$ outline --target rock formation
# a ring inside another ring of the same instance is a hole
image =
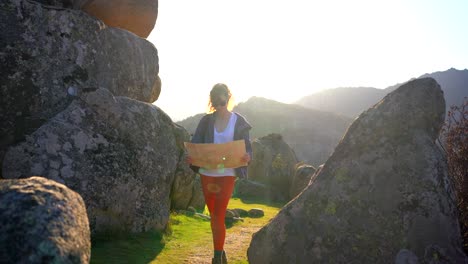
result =
[[[189,137],[187,132],[176,124],[160,109],[150,104],[158,98],[161,86],[157,51],[153,44],[126,30],[106,26],[103,22],[78,9],[107,11],[102,9],[104,1],[68,0],[6,0],[0,2],[0,106],[0,165],[3,178],[15,179],[38,175],[64,184],[81,195],[86,204],[91,232],[122,230],[135,232],[166,228],[170,208],[203,207],[204,202],[199,183],[183,160],[183,140]],[[150,5],[142,14],[143,19],[147,11],[157,15],[157,1],[107,1],[109,13],[126,11],[125,7],[138,9]]]
[[[90,233],[85,205],[81,197],[63,185],[41,177],[32,177],[28,179],[12,180],[0,180],[0,263],[89,263],[91,251]]]
[[[103,231],[109,229],[123,229],[135,232],[164,228],[169,216],[171,187],[181,153],[176,138],[175,126],[169,117],[156,106],[123,97],[114,97],[108,90],[102,88],[83,94],[79,99],[74,101],[64,110],[28,137],[26,141],[10,148],[4,159],[3,174],[4,178],[20,178],[39,175],[61,182],[81,194],[86,203],[92,231]]]
[[[461,241],[453,192],[447,173],[446,162],[434,142],[444,121],[445,104],[440,86],[431,77],[408,82],[387,96],[372,108],[361,114],[349,128],[344,137],[311,184],[297,197],[283,208],[273,220],[254,235],[248,251],[249,263],[392,263],[417,259],[421,263],[467,263],[461,248]]]
[[[51,118],[66,108],[76,96],[90,88],[103,87],[109,90],[116,96],[123,96],[150,103],[154,102],[160,94],[161,82],[158,76],[159,68],[157,51],[153,44],[125,30],[108,27],[98,20],[81,11],[55,8],[24,0],[6,0],[0,2],[0,73],[0,124],[0,162],[6,148],[11,144],[24,140],[24,136],[31,133]]]
[[[269,193],[267,198],[271,200],[280,201],[287,201],[289,198],[289,191],[291,182],[294,175],[294,171],[297,160],[295,155],[291,148],[284,142],[281,135],[277,134],[271,134],[252,141],[253,157],[248,169],[248,179],[265,184],[270,188]]]

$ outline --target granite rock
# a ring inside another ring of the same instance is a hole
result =
[[[387,96],[374,106],[360,115],[349,128],[344,137],[311,184],[302,193],[289,203],[264,227],[254,234],[248,252],[249,263],[349,263],[392,263],[417,259],[422,263],[468,263],[462,249],[453,189],[447,173],[446,161],[435,142],[444,120],[445,104],[442,90],[433,78],[424,78],[408,82]]]
[[[71,263],[82,264],[89,263],[91,252],[90,230],[84,202],[80,195],[61,184],[41,177],[33,177],[26,179],[0,180],[0,263]]]
[[[3,177],[8,178],[23,178],[32,175],[39,175],[63,183],[80,194],[83,198],[86,204],[92,232],[112,230],[125,230],[136,232],[165,228],[169,217],[170,203],[170,195],[175,173],[180,157],[180,151],[177,145],[174,123],[163,111],[156,106],[124,97],[115,97],[106,89],[100,88],[82,94],[63,111],[54,117],[25,139],[25,141],[10,148],[6,154],[3,165]]]
[[[83,12],[77,10],[57,8],[26,0],[6,0],[0,2],[0,73],[0,129],[0,163],[5,149],[10,145],[21,141],[51,118],[66,108],[76,97],[94,87],[104,87],[117,96],[124,96],[138,100],[152,103],[159,97],[161,82],[158,76],[159,68],[157,51],[153,44],[125,30],[109,27],[97,19]]]

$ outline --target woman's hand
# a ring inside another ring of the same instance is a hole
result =
[[[250,163],[251,158],[249,154],[248,153],[244,153],[246,154],[242,157],[242,162],[248,163],[249,161]]]
[[[185,159],[186,163],[188,164],[192,164],[193,162],[193,158],[191,156],[187,155]]]

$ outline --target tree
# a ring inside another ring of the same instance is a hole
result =
[[[447,157],[449,173],[455,188],[457,203],[460,215],[459,219],[460,223],[463,240],[463,245],[465,252],[468,252],[468,97],[465,97],[462,106],[452,106],[449,112],[442,131],[443,140]]]

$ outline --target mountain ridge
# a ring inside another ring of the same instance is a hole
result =
[[[439,84],[444,92],[444,97],[446,101],[446,110],[449,110],[450,106],[455,105],[460,105],[464,97],[468,96],[468,69],[458,70],[453,67],[445,71],[439,71],[431,73],[426,73],[416,78],[381,89],[373,87],[342,87],[327,89],[305,96],[294,102],[296,104],[313,109],[320,109],[326,111],[345,115],[351,117],[356,117],[361,113],[380,101],[384,96],[393,91],[405,83],[412,80],[429,77],[434,78]]]

